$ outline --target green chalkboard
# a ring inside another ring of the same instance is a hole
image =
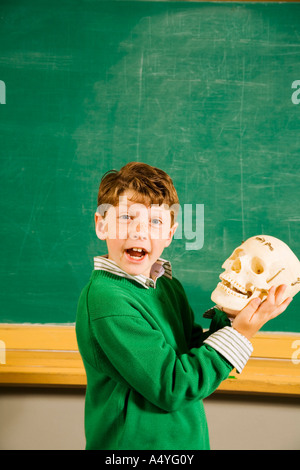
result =
[[[222,263],[239,243],[252,235],[267,234],[283,239],[300,256],[299,162],[300,154],[300,4],[252,3],[140,2],[85,0],[46,0],[39,2],[32,0],[1,0],[0,19],[1,233],[1,300],[0,321],[16,323],[74,323],[78,297],[93,268],[93,257],[106,252],[105,245],[96,238],[93,219],[97,204],[97,191],[102,174],[112,168],[118,169],[129,161],[142,161],[162,168],[170,174],[177,188],[181,204],[190,205],[194,219],[190,229],[181,225],[183,239],[176,239],[163,255],[172,261],[174,274],[183,283],[199,322],[204,311],[213,306],[209,296],[217,283]],[[284,315],[266,326],[268,330],[300,332],[300,293]],[[196,227],[197,209],[203,217],[203,224]]]

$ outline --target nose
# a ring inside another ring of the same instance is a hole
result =
[[[132,221],[129,227],[129,238],[134,239],[143,239],[141,240],[147,239],[148,233],[148,224],[144,221],[139,219],[137,220]]]

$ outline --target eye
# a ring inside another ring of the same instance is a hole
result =
[[[157,226],[161,225],[162,223],[162,221],[158,218],[155,218],[151,219],[151,224]]]
[[[129,220],[132,218],[127,214],[123,214],[119,216],[119,219],[123,221]]]
[[[254,257],[252,260],[251,264],[251,268],[254,273],[257,274],[262,274],[264,271],[264,267],[261,260],[257,257]]]

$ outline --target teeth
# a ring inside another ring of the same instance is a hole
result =
[[[240,293],[241,294],[247,295],[247,290],[241,285],[236,281],[235,281],[228,276],[229,275],[221,274],[220,277],[221,281],[225,281],[226,282],[221,284],[226,286],[226,283],[230,285],[228,287],[232,289],[232,288],[237,289]]]
[[[220,274],[221,283],[219,283],[219,287],[229,294],[236,296],[240,298],[246,298],[244,297],[250,298],[253,293],[251,288],[248,292],[243,286],[242,287],[239,283],[232,279],[226,274],[222,274],[221,276]]]
[[[125,250],[127,251],[130,258],[134,259],[139,260],[143,259],[147,252],[147,251],[141,248],[135,247]],[[134,256],[133,252],[142,253],[142,255],[138,256]]]
[[[246,294],[239,293],[235,291],[234,291],[229,287],[228,287],[224,284],[222,282],[218,284],[220,288],[221,288],[227,292],[227,293],[238,297],[241,298],[245,299],[246,295]]]

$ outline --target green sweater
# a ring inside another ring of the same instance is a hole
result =
[[[201,327],[194,324],[194,316],[182,286],[177,279],[159,278],[155,289],[147,289],[133,281],[102,270],[94,270],[88,284],[83,290],[79,299],[76,323],[77,341],[86,371],[87,379],[85,410],[86,449],[125,450],[145,449],[154,450],[186,450],[209,449],[209,441],[207,425],[202,399],[210,395],[229,374],[233,366],[211,346],[203,342],[208,335],[230,324],[225,314],[218,311],[212,321],[210,331],[204,333]]]

